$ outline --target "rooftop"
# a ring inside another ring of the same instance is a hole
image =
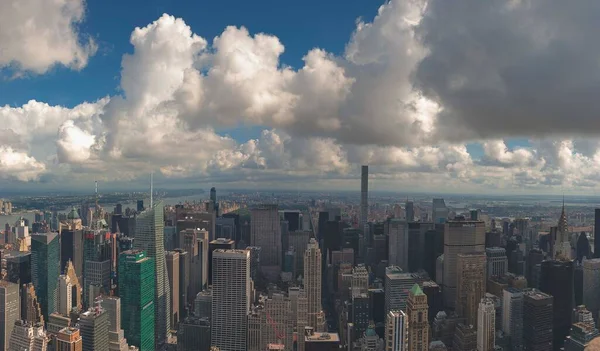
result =
[[[312,335],[308,335],[305,337],[305,341],[316,342],[339,342],[340,340],[339,335],[336,333],[326,333],[314,332],[314,334]]]

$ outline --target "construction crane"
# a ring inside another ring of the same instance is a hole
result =
[[[276,323],[272,318],[269,313],[266,313],[266,317],[267,321],[273,329],[278,340],[283,341],[285,337],[285,333],[278,330]]]

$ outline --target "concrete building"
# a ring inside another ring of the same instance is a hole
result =
[[[510,337],[511,349],[516,350],[522,348],[523,342],[523,293],[521,290],[514,288],[506,288],[503,292],[503,332]]]
[[[466,325],[460,322],[456,327],[453,344],[453,350],[458,351],[470,351],[477,350],[477,331],[474,325]]]
[[[245,351],[247,347],[247,316],[250,310],[252,283],[250,277],[250,253],[246,250],[214,250],[213,255],[213,283],[211,333],[211,345],[218,347],[222,350],[239,351]]]
[[[407,304],[406,314],[408,318],[408,351],[419,351],[427,348],[429,341],[429,331],[428,308],[427,297],[423,292],[418,284],[414,284],[409,293]]]
[[[41,307],[34,288],[33,284],[29,283],[21,286],[21,318],[33,324],[44,324],[44,317],[42,313]]]
[[[493,276],[497,276],[500,277],[506,274],[508,266],[508,260],[505,248],[495,247],[487,248],[485,250],[487,258],[487,273],[486,280]]]
[[[320,318],[322,314],[322,306],[321,302],[322,294],[322,271],[321,267],[322,263],[322,258],[321,251],[315,238],[311,238],[304,253],[304,289],[308,302],[308,325],[312,327],[316,330],[320,330],[321,323]]]
[[[368,173],[369,173],[368,169],[368,165],[363,165],[361,168],[361,198],[360,209],[359,224],[359,228],[362,230],[364,226],[368,221],[369,206],[368,203]]]
[[[170,324],[171,308],[170,297],[166,267],[166,263],[164,245],[164,208],[162,202],[155,202],[150,208],[146,209],[136,217],[136,232],[134,244],[134,248],[145,251],[147,256],[153,259],[155,267],[155,295],[154,299],[155,307],[155,333],[156,347],[160,349],[164,345],[171,328]]]
[[[181,317],[179,308],[180,306],[180,300],[179,302],[180,294],[179,288],[180,286],[180,270],[179,253],[175,251],[167,251],[166,256],[167,273],[169,280],[169,289],[171,306],[170,323],[173,328],[176,328],[177,324],[178,324]]]
[[[211,336],[210,319],[205,317],[201,318],[189,316],[180,322],[177,334],[177,343],[178,351],[208,351],[212,350],[211,345]]]
[[[458,217],[457,219],[446,222],[444,230],[444,248],[442,289],[444,297],[444,306],[451,309],[455,308],[456,299],[457,277],[457,266],[458,254],[462,253],[477,252],[484,252],[485,246],[485,223],[482,221],[468,221]]]
[[[388,232],[389,244],[389,265],[398,266],[404,271],[408,271],[408,238],[406,221],[399,219],[391,219],[389,222]]]
[[[489,298],[484,298],[479,302],[477,325],[477,351],[494,351],[495,347],[495,329],[496,319],[495,301]]]
[[[58,278],[60,274],[60,254],[59,237],[57,233],[47,233],[39,234],[37,233],[32,235],[31,255],[32,269],[32,280],[41,308],[43,314],[46,318],[57,309]]]
[[[109,325],[110,325],[108,313],[99,306],[82,313],[79,320],[80,331],[83,339],[83,351],[109,351]]]
[[[592,340],[598,336],[599,332],[597,328],[592,324],[592,325],[585,323],[574,323],[571,329],[569,337],[566,338],[564,350],[567,351],[582,351],[587,350]]]
[[[554,348],[563,347],[565,338],[568,336],[572,323],[572,313],[574,305],[574,261],[550,260],[542,261],[541,267],[540,284],[540,290],[554,297],[553,304],[553,322]]]
[[[408,351],[408,319],[406,314],[401,310],[392,310],[387,313],[385,335],[386,347],[385,351]]]
[[[109,338],[109,351],[127,351],[129,347],[126,339],[124,335],[124,331],[121,327],[121,299],[118,297],[111,296],[102,298],[101,304],[103,309],[107,312],[109,321],[109,330],[108,334]]]
[[[58,312],[62,315],[68,316],[70,312],[73,307],[73,285],[71,284],[70,277],[66,275],[59,275],[58,292]]]
[[[60,330],[56,337],[56,351],[83,351],[83,344],[79,328],[68,327]]]
[[[339,350],[340,342],[339,334],[335,333],[317,332],[307,331],[311,329],[307,329],[304,335],[304,351],[334,351]]]
[[[20,320],[15,322],[10,338],[8,351],[21,351],[25,350],[30,351],[46,351],[49,340],[45,332],[42,324],[38,323],[32,325],[31,323]]]
[[[261,269],[265,270],[265,267],[280,267],[282,256],[281,228],[277,204],[266,204],[253,208],[251,211],[251,246],[258,246],[262,248],[261,257]]]
[[[553,297],[536,289],[531,289],[524,292],[523,311],[523,332],[524,350],[530,350],[549,351],[553,350]]]
[[[20,312],[19,285],[5,281],[0,281],[0,350],[4,351],[8,350],[10,336],[14,328],[16,322],[21,319]]]
[[[467,325],[477,325],[477,313],[479,303],[484,296],[486,291],[485,277],[486,255],[482,252],[476,253],[460,253],[457,257],[457,279],[456,310],[459,315],[464,317]]]
[[[352,291],[352,296],[363,294],[367,294],[369,287],[369,275],[365,265],[360,264],[352,269],[352,283],[351,287]]]
[[[583,260],[582,264],[583,268],[583,303],[592,313],[595,320],[598,320],[598,317],[600,309],[600,258],[594,258],[596,259]],[[600,220],[600,214],[597,209],[597,220]],[[600,235],[596,241],[600,242]],[[600,231],[600,227],[596,230]]]
[[[392,310],[406,310],[406,305],[408,297],[408,293],[414,284],[418,282],[416,274],[410,273],[404,273],[398,266],[386,267],[385,276],[385,313],[386,313]]]

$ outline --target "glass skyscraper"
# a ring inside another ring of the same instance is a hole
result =
[[[155,267],[153,259],[146,256],[145,252],[138,250],[130,250],[122,253],[119,258],[119,265],[118,272],[120,288],[121,308],[121,325],[124,330],[125,337],[131,345],[139,347],[141,351],[151,351],[155,350],[155,308],[154,301],[155,279]]]
[[[58,233],[47,233],[39,234],[37,233],[32,235],[31,254],[32,279],[41,307],[42,313],[47,320],[48,316],[57,310],[58,278],[60,274],[60,248]]]

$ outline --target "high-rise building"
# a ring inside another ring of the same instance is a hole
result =
[[[83,276],[83,298],[85,307],[91,306],[99,291],[107,295],[110,293],[111,288],[112,254],[112,247],[110,237],[110,233],[102,230],[84,230],[83,251],[84,251],[83,260],[84,273]]]
[[[456,327],[455,336],[454,334],[453,350],[458,351],[468,351],[477,350],[477,331],[474,325],[466,325],[460,322]]]
[[[540,290],[554,297],[553,304],[553,331],[554,339],[553,343],[555,349],[562,347],[571,327],[571,323],[572,311],[574,303],[574,270],[573,261],[547,260],[542,262],[541,267],[540,286]]]
[[[392,310],[406,310],[406,304],[408,297],[408,293],[411,288],[418,281],[414,273],[404,273],[398,266],[386,267],[385,274],[385,311],[386,313]]]
[[[570,335],[566,340],[564,350],[567,351],[583,351],[587,349],[591,341],[599,335],[599,331],[593,324],[581,323],[574,323],[571,328]]]
[[[434,198],[432,202],[432,217],[434,221],[434,223],[444,223],[447,221],[449,212],[448,209],[445,204],[444,199],[438,198]]]
[[[479,304],[477,323],[477,351],[494,351],[495,347],[495,326],[496,322],[495,317],[496,317],[495,302],[492,298],[482,298]]]
[[[361,168],[361,202],[360,207],[359,228],[362,230],[364,226],[368,221],[368,214],[369,210],[368,199],[368,165],[363,165]]]
[[[406,221],[409,222],[413,222],[415,219],[414,203],[413,201],[409,201],[407,200],[405,205],[406,213]]]
[[[582,264],[583,268],[583,303],[592,313],[595,320],[598,320],[598,317],[600,309],[600,258],[594,258],[596,259],[583,260]],[[600,216],[599,209],[597,209],[598,216]],[[600,235],[597,240],[600,241]],[[599,226],[598,230],[600,230]]]
[[[406,255],[407,265],[407,271],[412,272],[416,272],[425,268],[425,263],[424,259],[426,250],[425,249],[426,233],[435,228],[434,224],[430,222],[408,222],[406,223],[407,249]]]
[[[72,291],[71,294],[71,306],[80,309],[82,308],[82,287],[74,266],[72,262],[68,261],[65,267],[65,276],[68,277],[69,283],[71,286]]]
[[[212,251],[219,249],[235,249],[235,241],[231,239],[219,238],[213,240],[208,243],[208,280],[208,284],[212,284]]]
[[[593,325],[595,324],[592,314],[586,307],[585,305],[579,305],[574,308],[572,316],[572,324],[580,322],[587,323]]]
[[[360,264],[353,268],[352,273],[352,282],[351,287],[352,291],[352,295],[365,294],[368,292],[369,286],[369,275],[367,270],[364,264]]]
[[[595,216],[594,235],[594,258],[600,258],[600,208],[596,208],[595,211]]]
[[[208,234],[206,230],[202,230],[190,228],[180,231],[179,237],[180,239],[179,246],[188,253],[187,264],[186,268],[188,272],[188,278],[185,284],[189,287],[186,291],[187,300],[186,303],[190,303],[193,296],[202,290],[205,285],[208,284],[209,276],[210,274],[208,270],[209,265],[208,260]]]
[[[189,253],[181,249],[176,249],[173,251],[178,252],[179,256],[179,276],[180,280],[179,291],[180,295],[179,299],[179,303],[180,321],[187,316],[186,307],[188,303],[188,292],[190,284],[189,257]]]
[[[406,314],[401,310],[392,310],[387,313],[385,335],[386,351],[408,351],[408,319]]]
[[[486,255],[482,252],[476,252],[474,253],[462,253],[458,254],[457,267],[457,288],[456,311],[460,316],[465,318],[466,324],[477,325],[477,314],[479,302],[485,296],[486,288],[485,277]]]
[[[446,222],[444,230],[444,247],[442,292],[444,296],[444,306],[453,309],[456,301],[457,273],[457,264],[458,254],[462,253],[477,252],[484,252],[485,244],[485,223],[482,221],[469,221],[459,218],[454,220]]]
[[[504,333],[510,337],[511,349],[516,350],[521,348],[523,344],[523,294],[522,290],[510,287],[503,290],[503,329]]]
[[[319,326],[318,320],[322,310],[321,300],[322,286],[322,272],[321,268],[322,260],[321,251],[315,238],[311,238],[304,253],[304,290],[306,294],[308,302],[308,325],[318,330]]]
[[[56,351],[83,351],[83,345],[82,338],[80,333],[80,329],[71,327],[65,327],[58,332],[56,336]]]
[[[103,297],[101,303],[103,309],[107,312],[109,320],[109,330],[108,334],[109,338],[109,351],[127,351],[129,348],[127,341],[124,335],[124,331],[121,327],[121,317],[122,313],[121,308],[121,300],[119,297],[109,296],[107,297]]]
[[[73,306],[73,285],[71,284],[70,277],[66,275],[59,275],[58,292],[58,311],[61,315],[66,316],[70,313]]]
[[[175,328],[179,322],[181,317],[179,308],[180,304],[179,300],[180,296],[179,288],[180,286],[180,274],[179,253],[175,251],[168,251],[166,255],[167,272],[169,280],[169,288],[171,307],[170,324]]]
[[[408,319],[408,351],[417,351],[426,349],[429,342],[429,332],[428,309],[427,297],[423,292],[418,284],[414,284],[409,293],[406,312]]]
[[[177,334],[177,343],[178,351],[205,351],[214,350],[211,348],[210,319],[206,317],[202,318],[194,317],[189,316],[180,322]]]
[[[246,250],[214,250],[213,255],[213,283],[211,333],[211,345],[218,347],[222,350],[241,351],[246,351],[247,316],[250,310],[251,298],[250,259],[250,253]]]
[[[39,301],[36,294],[35,289],[32,283],[22,285],[21,290],[21,317],[22,319],[34,324],[44,324],[44,319]]]
[[[108,313],[99,306],[97,306],[81,314],[79,320],[79,325],[83,343],[82,351],[109,351],[109,322]]]
[[[20,320],[20,310],[19,285],[5,281],[0,281],[0,350],[4,351],[8,350],[10,336],[14,328],[16,321]]]
[[[43,325],[39,323],[34,324],[21,320],[15,322],[14,328],[10,337],[9,346],[9,351],[21,351],[25,350],[30,351],[46,351],[49,339],[46,334]]]
[[[253,208],[251,211],[251,246],[258,246],[262,248],[261,257],[261,270],[273,270],[281,266],[282,251],[281,242],[281,228],[277,204],[266,204]]]
[[[122,305],[121,312],[121,322],[123,326],[125,336],[131,345],[138,347],[142,351],[151,351],[155,350],[155,340],[154,336],[155,328],[155,307],[154,292],[156,275],[155,274],[155,266],[152,258],[146,256],[145,252],[138,250],[131,250],[121,253],[119,260],[120,297]]]
[[[506,255],[506,251],[504,248],[496,247],[492,247],[490,248],[486,248],[485,250],[487,258],[487,272],[486,281],[491,277],[495,276],[500,277],[505,275],[507,271],[508,264],[508,260]]]
[[[13,251],[7,254],[5,250],[2,258],[6,257],[7,273],[7,280],[20,286],[24,284],[28,284],[32,282],[31,273],[32,269],[31,264],[31,253],[27,252],[23,252]]]
[[[31,247],[32,255],[32,279],[41,307],[43,315],[47,317],[57,309],[58,278],[60,274],[60,250],[59,237],[57,233],[47,233],[41,234],[37,233],[32,235],[32,243]]]
[[[149,208],[145,210],[136,217],[136,232],[134,244],[134,248],[145,251],[148,257],[152,258],[155,266],[156,283],[154,288],[155,292],[154,300],[155,304],[155,333],[156,347],[159,348],[166,342],[167,336],[170,330],[170,294],[168,290],[168,278],[166,270],[166,264],[163,235],[164,237],[164,208],[162,202],[156,202]]]
[[[406,221],[399,219],[391,219],[389,222],[388,232],[389,242],[389,264],[391,265],[400,267],[404,271],[408,271],[408,239]]]

